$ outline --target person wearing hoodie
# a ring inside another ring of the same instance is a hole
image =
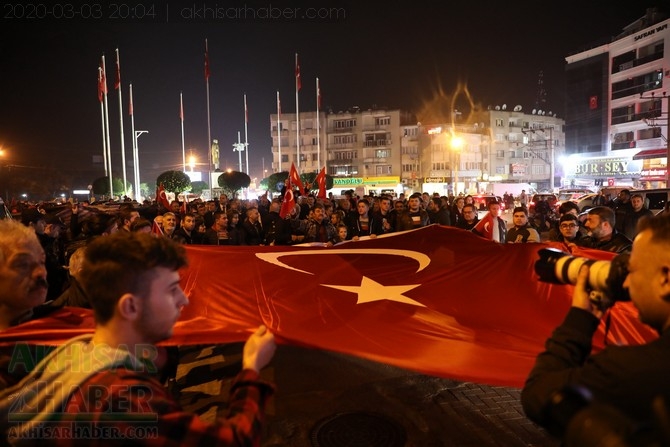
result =
[[[163,385],[149,375],[158,369],[156,344],[171,337],[174,326],[188,300],[180,286],[179,269],[187,263],[184,246],[171,240],[142,233],[119,232],[112,235],[95,239],[87,246],[81,276],[81,282],[92,303],[96,324],[94,333],[76,337],[50,353],[19,383],[0,394],[0,425],[9,444],[32,445],[38,438],[41,445],[90,445],[92,439],[121,445],[132,441],[133,445],[260,445],[265,406],[275,387],[260,379],[260,370],[270,362],[276,348],[273,334],[262,325],[249,338],[243,348],[242,370],[233,382],[227,415],[208,424],[195,415],[182,410]]]

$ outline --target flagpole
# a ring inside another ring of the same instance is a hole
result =
[[[245,136],[245,149],[246,155],[245,153],[246,159],[246,174],[249,175],[249,160],[248,137],[248,111],[247,107],[246,94],[244,94],[244,100],[245,122],[244,130]]]
[[[300,78],[300,72],[298,60],[298,53],[295,53],[295,60],[296,72],[295,81],[296,91],[295,95],[296,105],[296,151],[297,164],[299,170],[300,167],[300,132],[299,109],[299,100]]]
[[[277,91],[277,124],[278,146],[278,172],[282,172],[282,166],[281,145],[281,111],[280,98],[279,91]]]
[[[110,199],[113,199],[114,195],[113,193],[112,170],[111,146],[110,142],[109,127],[108,100],[107,93],[106,70],[105,57],[103,53],[102,58],[102,66],[104,89],[104,101],[105,117],[106,129],[107,151],[107,155],[109,170],[109,175]]]
[[[319,120],[320,98],[320,94],[319,79],[317,76],[316,81],[316,91],[317,95],[316,114],[317,141],[317,165],[320,169],[321,166],[320,159],[320,127]]]
[[[137,142],[137,136],[135,130],[134,118],[133,103],[133,93],[132,82],[129,86],[129,113],[131,121],[132,142],[133,158],[134,180],[134,197],[137,202],[141,202],[140,182],[139,173],[139,160]]]
[[[207,130],[208,138],[207,142],[208,162],[208,180],[210,192],[210,200],[213,199],[212,184],[212,165],[211,130],[210,107],[210,101],[209,80],[210,72],[209,68],[208,47],[208,42],[205,38],[205,73],[206,83],[207,105]]]
[[[108,176],[107,152],[106,141],[105,116],[103,96],[104,91],[102,87],[102,68],[100,65],[98,68],[98,81],[99,99],[101,110],[101,118],[102,136],[103,156],[105,176]]]
[[[186,172],[185,153],[184,127],[184,122],[183,99],[183,95],[181,91],[180,94],[180,110],[181,132],[182,153],[183,165],[183,172]]]
[[[119,51],[117,47],[116,52],[117,76],[116,82],[114,87],[118,89],[119,105],[120,128],[121,150],[122,163],[123,181],[123,194],[127,196],[127,176],[126,172],[125,149],[124,135],[123,116],[122,93],[120,77],[120,62]]]

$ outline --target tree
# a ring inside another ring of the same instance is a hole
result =
[[[236,197],[240,190],[249,186],[251,182],[251,178],[245,173],[237,171],[225,171],[218,178],[218,185],[231,197]]]
[[[289,174],[286,170],[281,172],[273,173],[267,179],[267,189],[274,192],[275,191],[280,192],[285,183],[286,178],[287,179]]]
[[[209,186],[206,182],[202,181],[193,181],[191,184],[191,192],[194,194],[199,195],[205,190],[209,188]]]
[[[164,184],[163,185],[166,191],[178,194],[182,192],[190,190],[191,186],[191,181],[188,175],[181,171],[171,171],[166,171],[157,176],[156,185]]]
[[[101,177],[94,180],[92,184],[92,191],[94,195],[110,196],[109,185],[109,176]],[[113,191],[115,195],[120,195],[124,193],[123,187],[123,183],[122,179],[116,178],[112,178],[112,185]]]

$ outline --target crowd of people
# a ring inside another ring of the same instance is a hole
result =
[[[183,245],[282,245],[316,243],[328,246],[438,224],[462,229],[499,243],[540,243],[540,234],[528,224],[528,210],[522,203],[512,209],[510,226],[500,217],[501,204],[494,200],[487,204],[487,214],[479,220],[472,196],[448,197],[416,193],[408,197],[370,196],[358,198],[351,191],[341,198],[318,199],[310,195],[302,196],[287,216],[281,217],[282,199],[241,200],[223,195],[212,201],[173,202],[168,210],[155,206],[144,208],[123,203],[114,213],[84,211],[82,204],[71,204],[68,215],[41,212],[38,208],[24,208],[20,220],[0,220],[0,331],[39,317],[63,306],[91,307],[97,323],[94,335],[76,338],[40,359],[40,365],[15,364],[16,350],[0,350],[0,426],[10,442],[22,443],[47,422],[63,429],[81,413],[99,423],[108,414],[134,413],[151,410],[157,440],[179,444],[259,445],[265,404],[274,387],[260,378],[259,371],[271,361],[275,348],[273,334],[263,326],[250,336],[243,350],[243,367],[232,387],[229,415],[209,425],[182,411],[158,380],[147,372],[155,372],[154,345],[170,337],[182,307],[189,303],[179,284],[178,269],[187,263]],[[618,253],[633,251],[625,284],[642,320],[662,336],[657,340],[641,347],[609,347],[597,356],[590,356],[591,339],[604,312],[590,302],[587,284],[588,268],[582,268],[569,314],[547,343],[547,351],[539,356],[521,397],[530,418],[547,427],[555,423],[546,409],[553,396],[571,386],[588,388],[596,398],[614,406],[634,421],[650,422],[653,399],[670,397],[664,382],[670,367],[666,359],[670,329],[670,213],[653,217],[641,211],[634,195],[629,198],[630,208],[597,206],[589,210],[583,225],[578,216],[579,210],[567,202],[558,209],[559,218],[549,237],[569,249],[583,246]],[[636,221],[633,244],[619,221]],[[130,423],[126,420],[114,421],[118,430]],[[109,393],[100,402],[99,389]],[[8,419],[9,414],[22,416],[17,420]]]
[[[60,304],[71,304],[69,300],[58,299],[68,287],[73,277],[66,267],[72,255],[94,238],[118,232],[146,232],[171,239],[182,244],[225,245],[287,245],[307,243],[331,245],[436,224],[459,228],[500,243],[556,242],[565,252],[577,247],[595,248],[619,253],[630,250],[637,222],[652,213],[645,208],[640,196],[623,189],[617,199],[580,214],[577,204],[567,201],[562,204],[544,229],[538,230],[533,224],[523,195],[516,199],[507,193],[502,203],[493,200],[486,204],[486,213],[479,219],[479,208],[472,195],[442,196],[438,194],[415,193],[406,198],[403,194],[396,198],[387,195],[358,197],[350,190],[341,198],[317,199],[313,194],[301,195],[288,215],[281,217],[282,197],[271,199],[264,195],[257,199],[243,200],[222,194],[213,200],[205,201],[198,199],[187,203],[173,200],[168,209],[157,203],[140,206],[127,201],[104,212],[75,202],[56,212],[46,212],[35,206],[23,208],[20,217],[22,223],[33,228],[45,252],[49,286],[48,299]],[[503,206],[511,217],[509,224],[501,215]]]

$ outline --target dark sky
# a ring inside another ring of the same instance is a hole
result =
[[[231,149],[239,130],[244,137],[243,93],[248,95],[251,176],[261,176],[263,159],[267,170],[271,165],[269,115],[276,112],[276,90],[280,90],[283,112],[295,112],[294,53],[299,52],[303,87],[300,94],[300,111],[315,110],[315,76],[320,78],[324,107],[337,111],[354,106],[399,108],[417,113],[438,95],[451,93],[459,82],[466,84],[475,102],[482,105],[522,105],[526,111],[535,107],[538,73],[543,70],[548,109],[563,117],[565,57],[619,33],[623,27],[644,15],[646,7],[663,5],[659,0],[614,5],[611,1],[513,2],[480,2],[468,1],[422,2],[328,1],[307,3],[314,8],[337,8],[342,17],[323,20],[293,19],[222,20],[214,23],[178,19],[184,5],[201,7],[204,2],[156,2],[156,23],[110,18],[101,22],[49,18],[31,21],[6,18],[7,14],[21,12],[4,4],[0,21],[0,144],[6,149],[9,162],[33,167],[52,166],[100,177],[104,171],[89,173],[92,156],[102,154],[100,114],[96,82],[98,62],[104,52],[107,62],[112,153],[115,177],[121,173],[118,94],[113,89],[115,48],[120,48],[127,161],[132,158],[128,105],[128,83],[133,82],[136,130],[150,131],[139,138],[141,181],[152,183],[158,173],[181,166],[180,91],[184,96],[186,149],[193,148],[204,162],[207,147],[206,92],[203,70],[205,37],[209,43],[212,138],[220,140],[222,163],[237,169],[237,154]],[[247,7],[297,7],[295,3],[247,2]],[[245,3],[222,1],[205,3],[222,8]],[[114,13],[107,2],[103,14]]]

